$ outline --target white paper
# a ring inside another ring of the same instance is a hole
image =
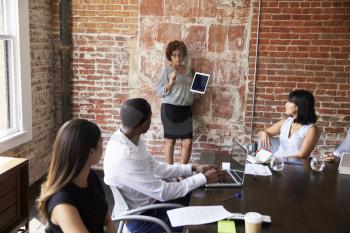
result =
[[[245,166],[245,174],[260,176],[271,176],[272,174],[268,166],[266,166],[259,164],[248,164],[248,162]]]
[[[225,170],[229,170],[230,168],[230,163],[228,162],[222,162],[222,169]]]
[[[272,155],[272,153],[271,152],[264,149],[262,149],[258,151],[256,155],[256,158],[260,161],[264,163],[270,159]]]
[[[256,158],[256,157],[251,155],[247,155],[247,161],[254,164],[259,163],[264,163],[262,162]]]
[[[172,226],[175,227],[187,225],[197,225],[209,223],[214,222],[231,217],[232,217],[232,213],[228,212],[223,206],[189,206],[191,207],[186,207],[169,210],[167,212],[169,218]]]

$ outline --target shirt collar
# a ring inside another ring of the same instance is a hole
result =
[[[138,149],[138,145],[136,145],[122,132],[119,128],[117,132],[116,132],[118,140],[123,143],[127,145],[127,146],[133,150],[137,151]]]

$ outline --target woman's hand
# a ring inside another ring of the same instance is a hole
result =
[[[335,156],[331,153],[327,153],[329,154],[325,154],[324,157],[324,161],[330,162],[334,162],[335,158]]]
[[[176,71],[173,71],[173,72],[169,74],[169,84],[171,85],[175,84],[176,78]]]
[[[261,141],[261,147],[265,149],[267,149],[271,147],[271,144],[270,137],[269,133],[265,131],[261,131],[260,133]]]

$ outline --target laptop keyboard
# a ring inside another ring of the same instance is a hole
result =
[[[236,181],[232,176],[228,170],[222,170],[219,178],[219,183],[235,183]]]

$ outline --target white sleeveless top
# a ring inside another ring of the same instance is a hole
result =
[[[289,138],[289,134],[294,118],[290,117],[285,120],[281,127],[279,139],[280,140],[280,144],[278,150],[275,154],[283,156],[289,156],[287,155],[298,153],[300,150],[305,137],[309,128],[313,126],[313,124],[305,125],[304,125],[299,129],[290,137]]]

